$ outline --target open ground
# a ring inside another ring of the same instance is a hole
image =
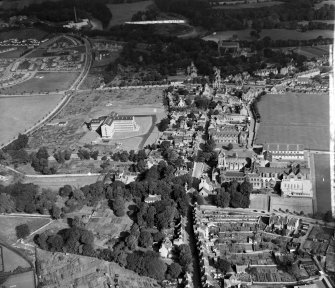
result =
[[[334,31],[330,30],[310,30],[305,32],[301,32],[296,30],[280,29],[263,29],[260,33],[260,37],[263,38],[267,36],[274,40],[286,40],[290,39],[299,40],[303,40],[314,39],[320,36],[327,38],[334,38]],[[229,40],[233,35],[237,35],[238,39],[243,40],[252,40],[250,33],[253,29],[247,29],[243,30],[236,30],[220,31],[213,35],[208,35],[202,39],[212,41],[218,42],[220,40]]]
[[[6,88],[1,89],[1,94],[5,94],[14,95],[30,93],[32,94],[37,93],[43,93],[50,92],[63,91],[69,89],[70,87],[80,74],[76,72],[39,72],[34,75],[34,77],[28,80],[17,85]]]
[[[46,37],[49,33],[43,30],[36,28],[24,28],[26,29],[19,28],[21,29],[17,29],[8,31],[4,31],[0,32],[0,41],[16,38],[21,39],[27,39],[31,38],[39,40],[41,40]]]
[[[150,1],[141,1],[132,3],[128,3],[112,4],[107,5],[113,16],[108,26],[108,29],[113,26],[120,25],[127,21],[130,21],[133,15],[139,11],[143,11],[147,9],[147,7],[153,4],[153,1],[149,0]]]
[[[28,271],[28,272],[17,274],[11,275],[3,284],[2,282],[3,287],[7,287],[24,288],[35,288],[35,276],[33,271]]]
[[[7,217],[1,216],[0,219],[0,228],[1,226],[0,235],[0,240],[1,240],[7,243],[12,244],[16,242],[17,240],[15,227],[22,224],[27,224],[30,230],[30,232],[32,232],[38,229],[46,224],[50,222],[50,219],[38,218],[33,218],[22,216],[21,218],[20,216],[16,217]]]
[[[226,5],[212,7],[215,9],[237,9],[254,8],[269,7],[271,6],[283,4],[283,2],[277,1],[271,1],[269,2],[249,3],[241,4],[230,5]]]
[[[291,213],[295,212],[300,213],[302,210],[306,216],[308,214],[313,214],[313,199],[309,198],[287,197],[271,196],[270,201],[270,212],[274,210],[280,211],[278,210],[280,209],[284,210],[288,209]]]
[[[285,93],[287,94],[274,94],[264,95],[257,104],[261,117],[260,127],[257,133],[255,143],[259,144],[270,143],[278,143],[303,144],[306,149],[319,150],[323,150],[328,151],[329,147],[329,98],[328,93],[320,94]]]
[[[317,211],[323,213],[327,211],[331,210],[331,189],[330,184],[331,186],[330,169],[330,156],[326,154],[315,154],[311,157],[314,157],[315,168],[316,194],[316,203]]]
[[[41,264],[41,281],[48,284],[43,287],[48,288],[71,287],[75,281],[77,287],[91,287],[100,288],[107,287],[108,278],[113,284],[117,273],[118,275],[118,279],[119,287],[126,288],[126,287],[141,288],[160,287],[155,280],[147,277],[140,276],[134,272],[121,267],[116,263],[104,261],[94,258],[70,254],[66,255],[63,253],[52,253],[38,249],[37,256]]]
[[[53,110],[56,105],[60,102],[62,95],[56,94],[51,94],[47,95],[42,95],[15,97],[0,98],[0,127],[1,143],[5,144],[12,139],[31,127],[44,117],[47,113]]]
[[[32,135],[29,145],[33,148],[38,148],[43,144],[50,148],[67,147],[75,147],[79,145],[79,141],[88,131],[85,122],[89,122],[94,118],[108,115],[112,112],[116,112],[122,115],[156,115],[158,122],[165,114],[162,103],[162,94],[163,88],[152,88],[142,89],[138,89],[104,90],[96,91],[80,92],[76,93],[69,103],[53,120],[52,122],[67,121],[67,126],[63,127],[46,125]],[[151,133],[156,133],[155,127]]]

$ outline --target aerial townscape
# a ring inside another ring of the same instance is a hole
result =
[[[334,48],[335,0],[50,0],[0,0],[0,288],[246,288],[335,288],[335,139]]]

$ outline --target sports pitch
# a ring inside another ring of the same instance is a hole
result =
[[[329,97],[327,93],[320,94],[285,93],[287,94],[271,94],[263,96],[257,104],[261,117],[260,127],[256,135],[255,144],[274,143],[292,143],[303,144],[307,149],[318,150],[329,150]]]

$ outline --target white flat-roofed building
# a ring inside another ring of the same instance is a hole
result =
[[[120,116],[116,114],[106,118],[106,119],[101,126],[101,132],[102,138],[109,139],[113,136],[115,132],[131,132],[138,131],[139,127],[136,123],[135,121],[135,117],[134,116],[126,115],[122,115]]]
[[[301,144],[286,144],[272,143],[268,143],[263,145],[263,151],[267,151],[271,153],[273,158],[279,160],[304,160],[304,146]]]

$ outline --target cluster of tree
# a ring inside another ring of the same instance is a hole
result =
[[[54,218],[59,218],[61,214],[60,208],[56,206],[57,196],[54,192],[48,189],[42,189],[41,193],[38,186],[30,183],[28,184],[17,183],[12,185],[4,186],[0,186],[0,212],[3,213],[21,212],[30,213],[35,213],[46,214],[50,213]]]
[[[46,175],[49,174],[54,174],[57,172],[57,168],[55,166],[49,167],[49,163],[48,159],[49,155],[48,151],[46,147],[42,147],[35,153],[36,152],[31,153],[30,157],[31,159],[31,165],[34,169],[36,171]]]
[[[73,1],[61,0],[63,1],[51,2],[52,1],[39,4],[32,4],[24,8],[20,12],[21,14],[33,17],[36,17],[40,20],[55,22],[74,21],[74,15],[73,8],[74,4]],[[89,0],[83,0],[75,2],[77,13],[78,18],[87,18],[94,17],[102,22],[103,26],[107,26],[112,17],[112,15],[106,4],[109,1],[105,0],[98,0],[93,2]]]
[[[145,150],[142,149],[137,152],[137,154],[134,150],[128,151],[130,152],[123,150],[125,151],[121,151],[115,152],[110,154],[112,159],[115,161],[128,162],[126,161],[135,162],[139,162],[139,161],[147,159],[147,156]]]
[[[62,150],[55,151],[55,153],[53,155],[55,159],[58,163],[62,164],[66,161],[70,160],[71,156],[71,151],[66,149],[62,151]]]
[[[240,184],[235,180],[230,182],[224,183],[223,187],[217,189],[217,193],[215,201],[217,206],[225,208],[227,207],[238,208],[248,208],[250,204],[250,195],[253,189],[253,187],[251,183],[245,180],[244,182]]]
[[[19,134],[18,138],[16,139],[0,151],[0,163],[7,165],[10,164],[14,164],[14,166],[16,166],[20,164],[25,164],[29,163],[30,159],[28,154],[25,149],[27,147],[28,143],[28,136],[24,134]]]
[[[81,148],[80,150],[79,148],[77,155],[78,153],[78,157],[82,160],[88,160],[92,158],[92,159],[97,160],[99,153],[100,152],[96,150],[94,151],[89,151],[91,150]]]
[[[47,250],[53,252],[61,252],[78,254],[92,257],[96,256],[96,252],[93,247],[94,237],[92,232],[81,227],[73,226],[70,228],[61,230],[56,234],[48,235],[44,233],[37,235],[34,240],[37,245],[42,249]]]
[[[170,121],[169,118],[163,118],[157,125],[159,131],[162,132],[163,132],[169,128]]]
[[[164,141],[160,144],[160,148],[161,154],[167,162],[175,167],[180,168],[184,166],[185,165],[185,161],[184,160],[176,151],[172,146],[171,148],[171,143],[168,141]],[[172,172],[172,167],[170,167],[170,168]]]
[[[267,7],[235,9],[212,9],[208,1],[178,0],[167,1],[161,0],[155,0],[156,5],[165,12],[172,12],[180,14],[190,19],[193,25],[198,26],[202,26],[210,31],[227,30],[235,30],[248,28],[251,23],[254,29],[269,28],[267,29],[282,28],[286,28],[289,23],[295,21],[329,20],[334,18],[334,10],[328,4],[318,9],[314,9],[314,4],[312,0],[299,0],[295,1],[285,0],[282,5],[276,5]]]
[[[19,239],[23,239],[30,235],[30,229],[28,225],[26,224],[21,224],[15,227],[16,233],[17,238]]]
[[[131,21],[149,21],[156,20],[159,13],[158,12],[156,9],[149,9],[145,11],[139,11],[132,16]]]

